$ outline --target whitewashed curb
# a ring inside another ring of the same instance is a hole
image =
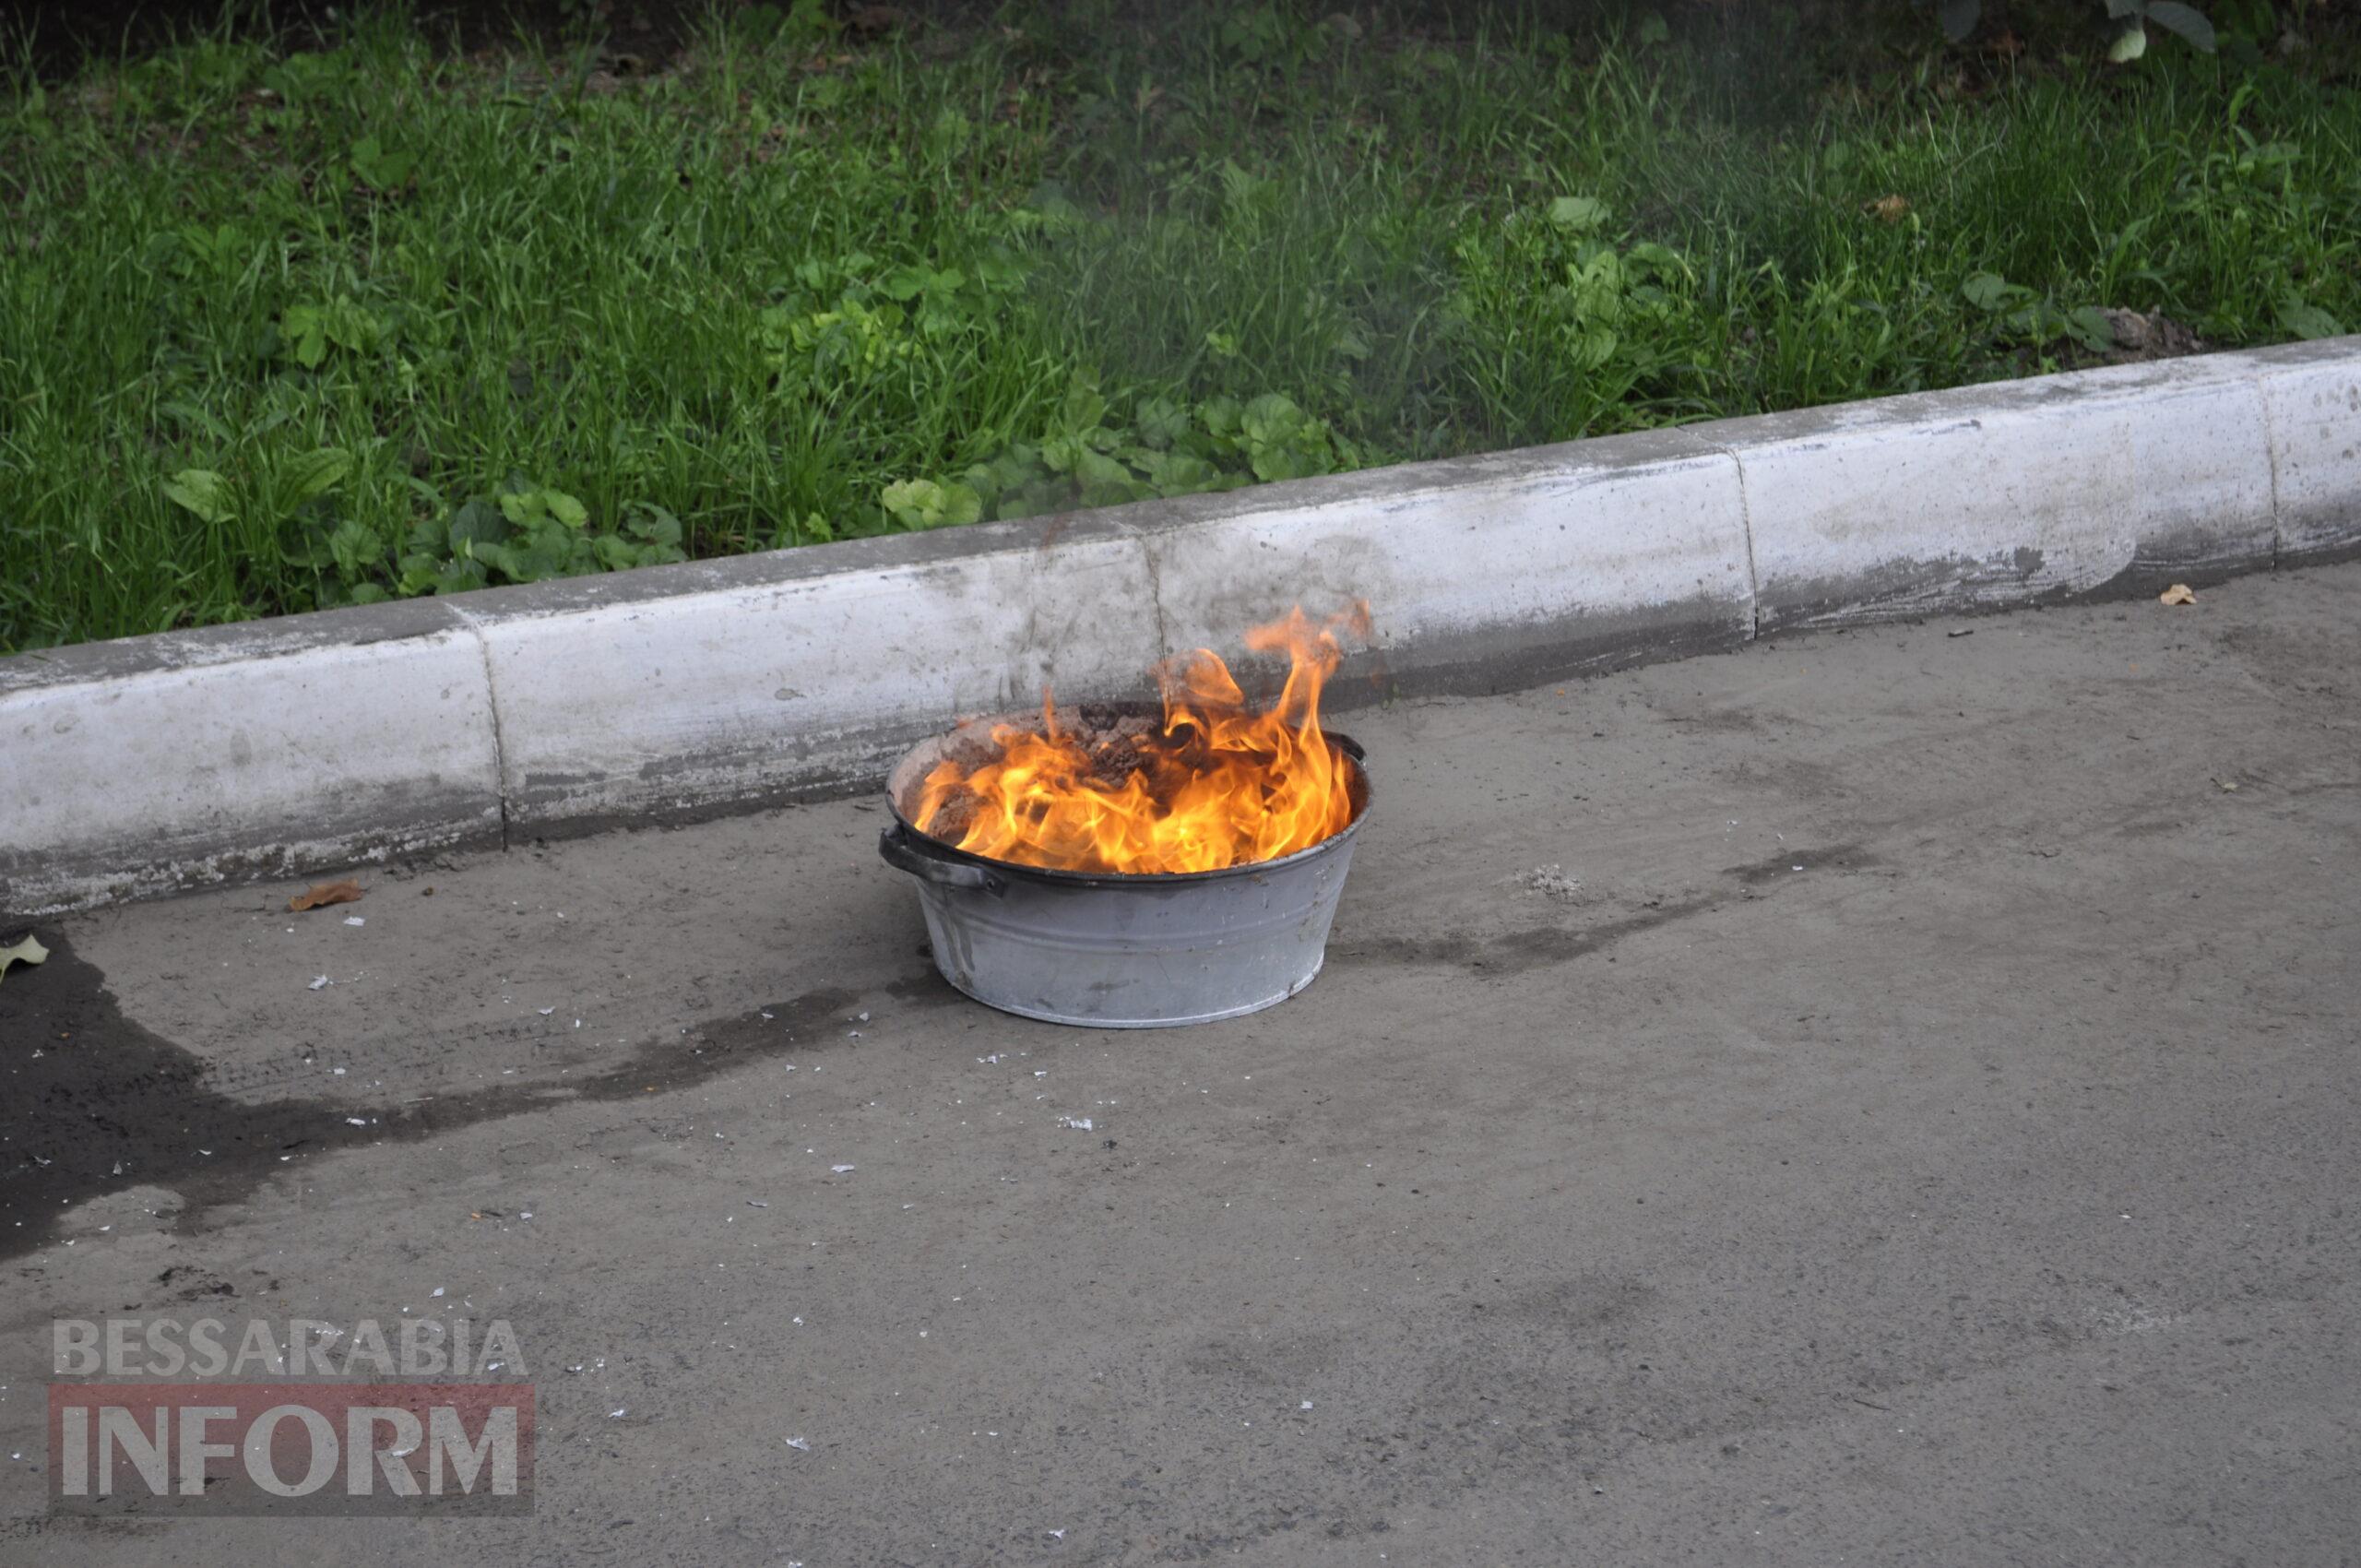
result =
[[[535,591],[460,600],[484,639],[499,707],[504,784],[512,831],[706,812],[830,789],[872,771],[886,750],[919,732],[919,719],[1031,707],[1045,682],[1077,696],[1131,685],[1155,656],[1156,609],[1132,534],[1086,517],[1043,543],[1038,526],[916,540],[983,546],[955,556],[908,551],[908,560],[875,560],[755,582],[725,568],[720,586],[700,588],[674,574],[631,574],[590,585],[600,600],[551,610]],[[828,568],[830,550],[788,552],[781,564]]]
[[[241,881],[500,838],[502,812],[489,688],[481,645],[442,604],[417,602],[374,610],[359,623],[324,615],[68,649],[0,661],[0,911],[31,914],[225,881]]]
[[[2205,577],[2272,562],[2276,531],[2263,388],[2255,365],[2243,355],[2135,366],[1728,422],[1710,429],[1741,466],[1751,524],[1760,632],[1855,624],[1936,611],[1987,609],[2142,586],[2160,578]]]
[[[1337,697],[1515,686],[1640,660],[1733,647],[1764,632],[2093,597],[2361,553],[2361,339],[2348,339],[1873,401],[1034,520],[827,546],[0,659],[0,913],[35,916],[133,896],[620,823],[675,820],[872,781],[898,748],[967,713],[1029,705],[1046,680],[1068,699],[1136,694],[1155,659],[1203,644],[1234,649],[1237,632],[1300,600],[1314,610],[1370,600],[1380,635]]]
[[[2350,338],[2256,355],[2269,422],[2279,527],[2277,564],[2289,565],[2353,555],[2361,541],[2361,339]]]
[[[1209,528],[1139,510],[1168,648],[1234,647],[1240,629],[1283,614],[1298,601],[1315,611],[1366,600],[1376,617],[1377,647],[1347,671],[1370,673],[1393,690],[1499,689],[1630,662],[1637,650],[1655,657],[1735,646],[1753,632],[1746,532],[1737,464],[1690,431],[1671,430],[1528,449],[1459,462],[1405,467],[1245,493],[1250,506]]]

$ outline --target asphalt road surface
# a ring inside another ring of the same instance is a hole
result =
[[[292,916],[283,885],[114,909],[41,927],[55,956],[0,980],[0,1558],[40,1563],[2353,1563],[2361,1554],[2361,565],[2232,582],[2179,609],[2149,600],[1801,637],[1552,689],[1356,712],[1378,786],[1321,979],[1275,1011],[1191,1030],[1099,1034],[1003,1017],[955,996],[931,970],[910,885],[875,859],[878,804],[860,800],[362,873],[362,902]],[[527,1517],[47,1518],[43,1409],[54,1317],[507,1321],[539,1405],[538,1494]]]

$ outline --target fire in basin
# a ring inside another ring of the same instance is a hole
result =
[[[1368,634],[1366,606],[1322,624],[1297,611],[1246,636],[1251,651],[1287,656],[1285,685],[1265,707],[1252,704],[1218,655],[1204,648],[1157,669],[1161,705],[1086,705],[1062,711],[1046,693],[1039,715],[983,718],[912,749],[888,779],[888,801],[897,821],[880,838],[884,860],[915,876],[937,967],[957,989],[999,1009],[1059,1022],[1112,1028],[1170,1026],[1237,1016],[1286,1000],[1316,976],[1370,790],[1358,746],[1322,727],[1320,695],[1343,659],[1341,636]]]

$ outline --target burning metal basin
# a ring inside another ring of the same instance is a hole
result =
[[[935,962],[949,983],[979,1002],[1013,1014],[1061,1023],[1100,1028],[1152,1028],[1204,1022],[1252,1013],[1292,997],[1315,979],[1370,794],[1361,749],[1346,736],[1326,736],[1348,761],[1352,816],[1345,827],[1314,845],[1282,858],[1209,871],[1142,874],[1091,873],[1042,868],[974,855],[923,832],[914,822],[919,786],[943,756],[951,736],[927,741],[905,755],[887,781],[888,801],[896,821],[881,835],[880,852],[887,863],[915,877]]]

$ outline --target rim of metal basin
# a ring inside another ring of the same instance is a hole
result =
[[[1074,872],[991,858],[966,850],[925,832],[904,812],[903,798],[940,757],[956,731],[923,741],[906,754],[888,778],[886,791],[890,812],[905,832],[907,844],[920,854],[976,866],[999,876],[1011,874],[1080,886],[1163,886],[1259,874],[1327,851],[1357,832],[1370,811],[1372,790],[1364,749],[1349,736],[1325,731],[1326,739],[1351,761],[1354,814],[1344,827],[1317,843],[1280,858],[1198,872],[1127,873]],[[1034,722],[1038,715],[1009,713],[985,716],[961,725],[962,729],[1004,722],[1020,725]],[[1142,704],[1100,705],[1125,713],[1161,715],[1161,707]]]

